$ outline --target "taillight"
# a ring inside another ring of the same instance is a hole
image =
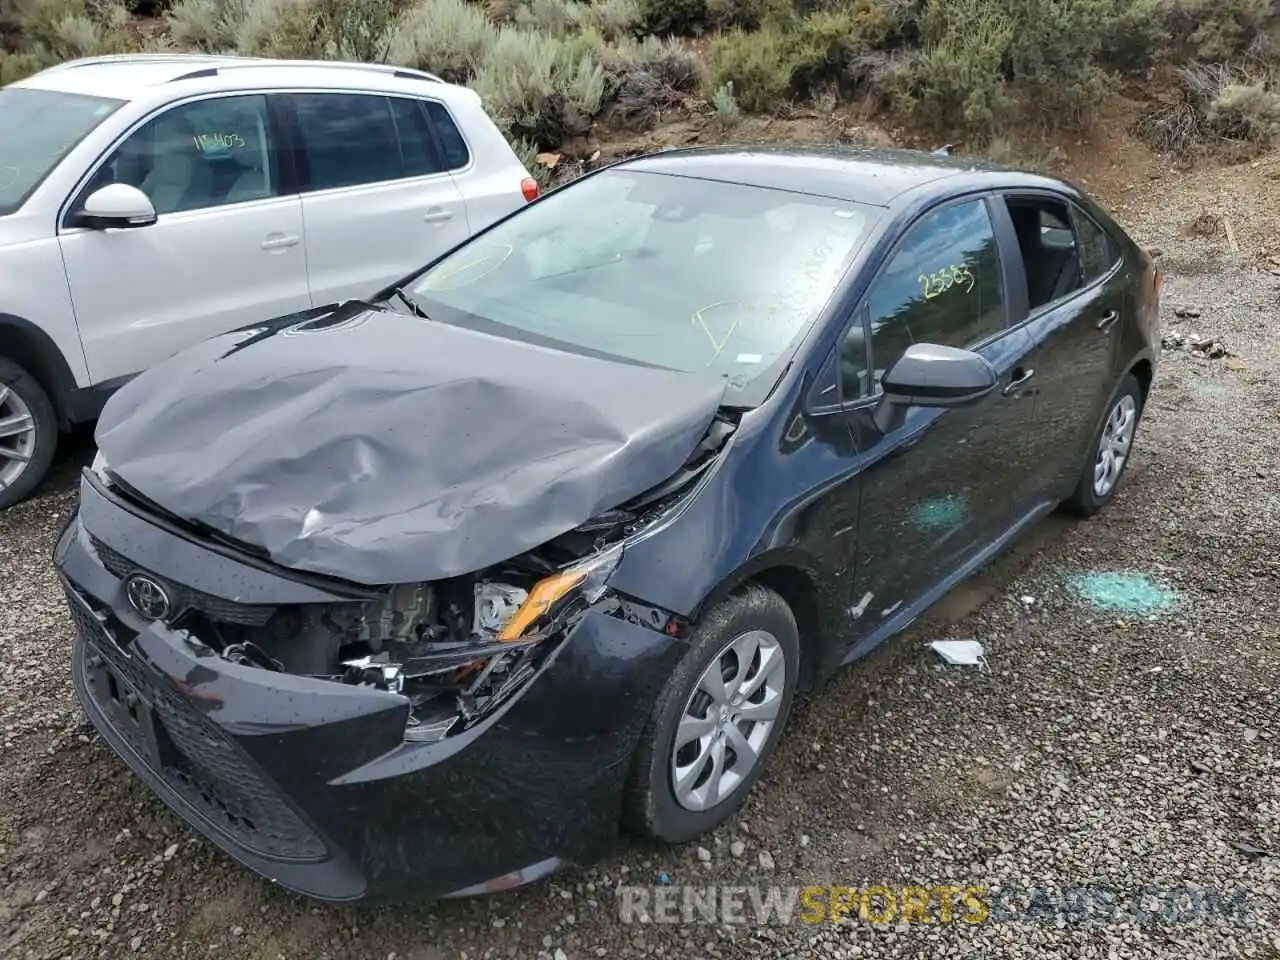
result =
[[[1161,291],[1164,278],[1162,273],[1157,267],[1154,273],[1154,291],[1158,296]]]
[[[526,177],[521,182],[521,192],[526,202],[531,202],[537,198],[539,194],[539,189],[537,181],[531,177]]]

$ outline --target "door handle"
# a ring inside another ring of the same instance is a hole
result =
[[[1113,309],[1104,315],[1096,324],[1097,329],[1104,332],[1110,328],[1118,319],[1119,316],[1118,311]]]
[[[296,245],[299,241],[298,236],[274,236],[262,241],[261,248],[268,251],[288,248]]]
[[[423,217],[424,222],[431,223],[446,222],[453,219],[453,212],[446,210],[434,210],[426,213]]]
[[[1002,395],[1009,396],[1013,394],[1033,377],[1035,373],[1034,369],[1028,368],[1024,370],[1016,370],[1014,377],[1002,391]]]

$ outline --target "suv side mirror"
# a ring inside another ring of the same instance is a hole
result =
[[[908,406],[943,408],[966,406],[977,402],[991,393],[999,379],[994,368],[984,357],[971,351],[936,344],[920,343],[910,346],[882,377],[881,384],[884,394],[874,413],[875,426],[884,434],[890,431]]]
[[[137,188],[126,184],[117,183],[105,186],[90,194],[74,221],[76,225],[94,229],[117,229],[143,227],[156,223],[157,215],[153,205],[145,193]]]

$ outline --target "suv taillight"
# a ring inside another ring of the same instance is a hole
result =
[[[522,194],[526,202],[531,202],[537,198],[539,194],[539,188],[536,180],[531,177],[526,177],[521,182],[521,188]]]

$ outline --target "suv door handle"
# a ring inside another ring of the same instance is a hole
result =
[[[1002,391],[1002,396],[1010,396],[1031,379],[1035,373],[1034,369],[1028,368],[1024,370],[1015,370],[1015,376]]]
[[[263,241],[260,248],[268,251],[282,249],[294,246],[299,242],[299,237],[290,235],[275,235]]]
[[[424,222],[431,223],[445,222],[453,219],[453,212],[446,210],[438,209],[436,210],[428,211],[423,217]]]
[[[1118,311],[1113,309],[1104,315],[1096,324],[1097,329],[1104,332],[1110,328],[1118,319],[1119,316]]]

